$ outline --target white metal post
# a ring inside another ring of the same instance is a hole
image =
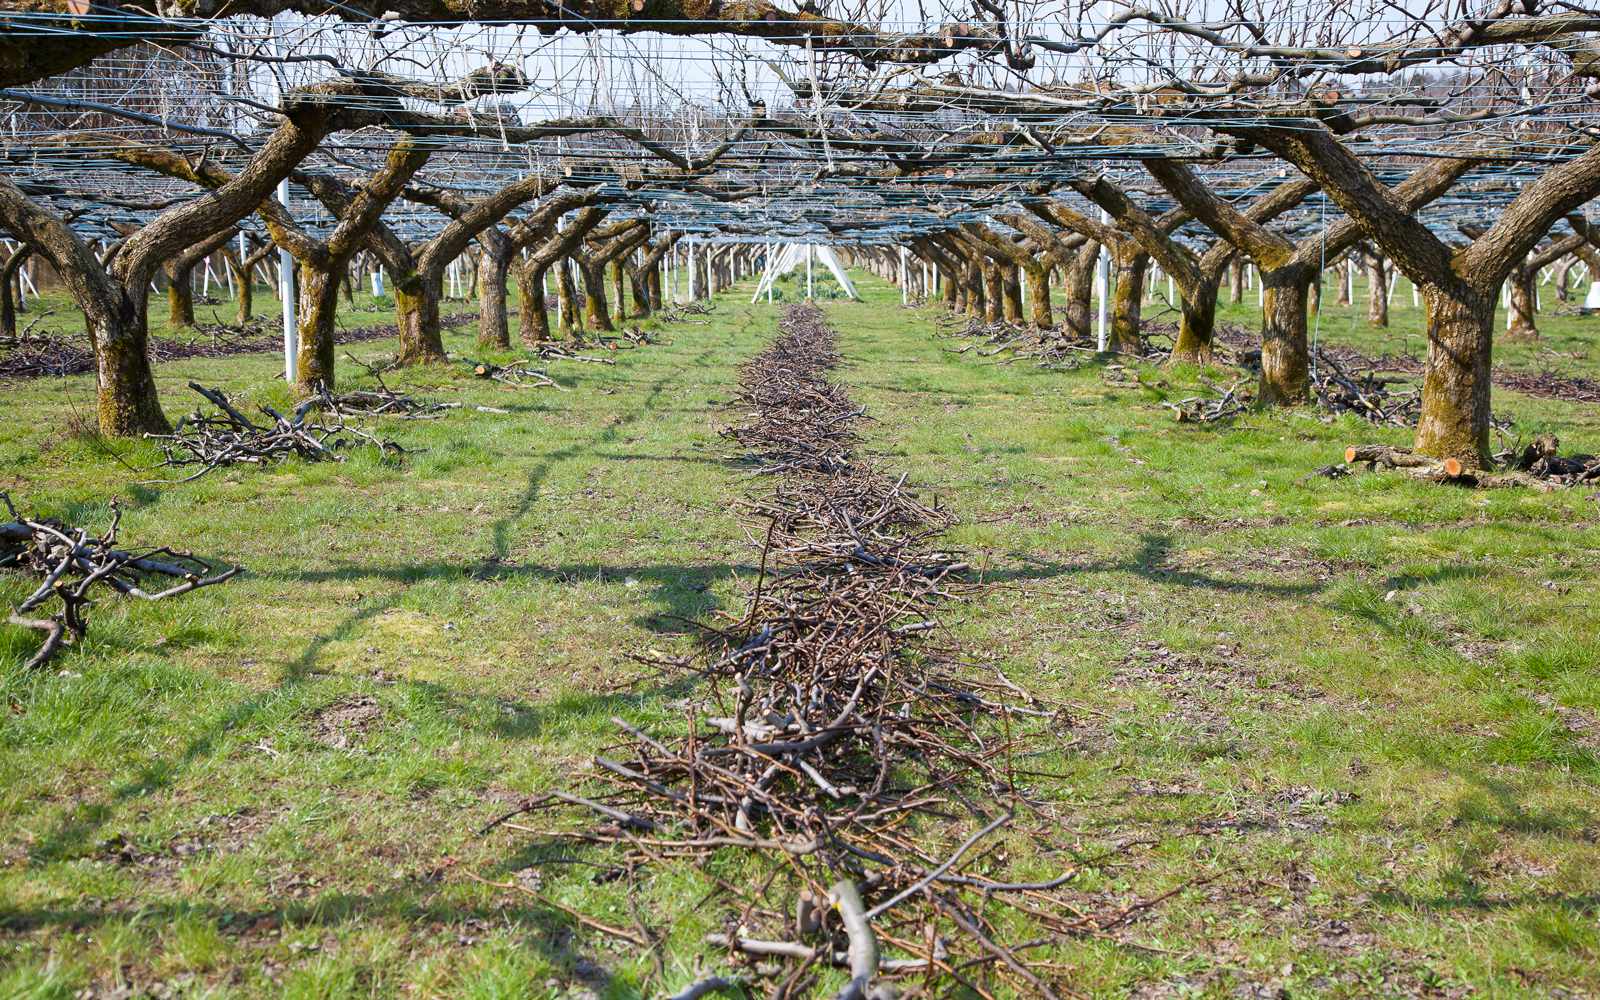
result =
[[[293,257],[287,249],[280,248],[279,296],[282,308],[286,384],[291,387],[295,385],[297,378],[298,333],[295,299]],[[292,217],[290,210],[289,179],[285,177],[278,185],[278,198],[286,213]],[[274,56],[281,58],[284,54],[275,18],[272,22],[272,37]],[[279,85],[277,99],[281,104],[285,97]]]
[[[807,299],[813,298],[813,249],[812,244],[806,244],[807,252]]]
[[[902,306],[907,305],[909,297],[908,288],[908,275],[906,251],[902,245],[899,250],[900,281],[902,293]]]

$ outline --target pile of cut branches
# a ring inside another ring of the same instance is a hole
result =
[[[389,387],[383,378],[383,367],[362,362],[348,353],[344,356],[353,363],[367,370],[377,384],[377,389],[333,392],[321,387],[313,402],[326,412],[358,417],[389,416],[409,420],[442,418],[447,411],[462,408],[461,402],[439,403],[427,403],[398,390]]]
[[[62,337],[47,335],[43,336],[19,336],[0,346],[13,349],[0,356],[0,382],[22,379],[83,374],[95,371],[95,358],[84,336]]]
[[[111,523],[101,535],[54,519],[32,519],[19,516],[8,494],[0,494],[13,520],[0,526],[0,569],[23,572],[40,579],[38,587],[9,615],[9,623],[44,632],[44,641],[27,666],[38,668],[87,632],[91,592],[97,587],[124,596],[155,602],[228,580],[243,570],[239,565],[222,571],[188,553],[162,547],[135,554],[119,548],[120,507],[117,499],[110,500]],[[61,610],[34,618],[35,612],[58,600]],[[151,587],[151,581],[160,581],[160,587]]]
[[[616,364],[614,359],[581,355],[554,342],[548,342],[539,344],[538,351],[540,361],[565,360],[612,365]]]
[[[993,364],[1009,364],[1019,361],[1033,361],[1038,367],[1075,369],[1080,367],[1080,355],[1097,353],[1093,342],[1085,338],[1074,337],[1065,329],[1044,329],[1028,326],[1017,326],[1003,322],[983,324],[971,319],[946,337],[971,340],[965,347],[948,352],[960,355],[971,353],[984,358],[999,357]]]
[[[1247,385],[1254,380],[1248,377],[1241,379],[1226,387],[1221,386],[1204,376],[1199,376],[1198,380],[1219,395],[1215,397],[1187,397],[1176,403],[1163,402],[1163,406],[1174,411],[1175,419],[1179,422],[1213,423],[1235,416],[1250,409],[1253,397]]]
[[[621,339],[627,342],[634,347],[645,346],[658,346],[667,344],[668,342],[652,336],[647,332],[637,327],[621,330]]]
[[[709,315],[715,311],[714,303],[703,301],[692,301],[685,303],[681,303],[656,313],[656,318],[665,323],[696,323],[703,324],[709,321],[701,320],[689,320],[688,316],[704,316]]]
[[[476,362],[469,358],[462,358],[463,362],[472,366],[472,372],[476,377],[495,381],[518,388],[531,388],[550,387],[562,392],[571,391],[550,377],[546,370],[531,368],[529,360],[521,360],[501,366],[486,362]]]
[[[927,991],[949,981],[989,997],[973,980],[1007,976],[1017,988],[1055,1000],[1063,967],[1027,953],[1059,935],[1102,935],[1204,877],[1164,894],[1096,912],[1096,902],[1065,895],[1078,875],[1132,845],[1088,852],[1046,796],[1019,781],[1012,755],[1028,747],[1059,748],[1067,715],[990,668],[928,640],[941,629],[937,609],[958,586],[967,562],[939,540],[956,517],[852,454],[853,425],[865,416],[825,374],[837,358],[832,334],[813,305],[786,307],[779,341],[742,369],[740,398],[752,421],[727,432],[762,466],[788,474],[771,491],[745,501],[757,520],[744,526],[762,562],[742,615],[704,628],[705,644],[698,658],[633,657],[673,671],[689,667],[706,683],[705,698],[689,702],[687,735],[667,738],[615,717],[626,749],[595,756],[594,792],[549,791],[490,824],[537,834],[549,844],[625,852],[628,872],[741,850],[770,871],[766,879],[716,880],[714,892],[739,897],[706,941],[755,975],[702,977],[679,997],[764,979],[772,997],[797,997],[827,968],[848,970],[837,1000],[894,995],[893,979],[914,974]],[[654,952],[660,939],[637,913],[631,930],[561,905],[581,923]],[[508,821],[522,813],[559,807],[582,809],[564,829],[539,830]],[[997,847],[1009,826],[1009,850],[1035,866],[1033,877],[1013,879]],[[556,904],[520,881],[495,884]],[[1027,944],[1008,944],[1009,927],[1027,925]]]
[[[263,427],[249,420],[235,408],[225,393],[190,382],[188,386],[222,411],[210,416],[199,411],[180,419],[172,434],[144,434],[144,438],[157,442],[166,460],[146,469],[199,466],[199,470],[182,479],[145,481],[144,485],[188,482],[216,469],[237,464],[276,465],[295,457],[310,461],[345,461],[347,456],[336,451],[364,444],[377,448],[382,456],[408,453],[394,441],[384,441],[357,426],[346,423],[335,408],[331,413],[332,419],[320,424],[307,419],[311,410],[328,405],[320,395],[303,402],[287,417],[266,404],[260,408],[274,423]]]
[[[1415,426],[1420,415],[1421,401],[1420,392],[1414,388],[1407,390],[1391,390],[1390,385],[1410,385],[1411,378],[1403,376],[1380,376],[1371,368],[1363,375],[1349,375],[1340,364],[1325,352],[1318,351],[1318,365],[1313,368],[1312,388],[1321,409],[1331,414],[1354,413],[1377,425]]]
[[[1559,456],[1560,440],[1554,433],[1543,433],[1524,448],[1511,447],[1492,456],[1507,470],[1520,473],[1555,486],[1600,486],[1600,459],[1591,454],[1579,453],[1563,456]]]

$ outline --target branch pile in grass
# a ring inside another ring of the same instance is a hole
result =
[[[539,345],[538,351],[539,359],[543,361],[564,360],[612,365],[616,364],[614,359],[581,355],[552,342],[546,342]],[[526,364],[525,361],[517,364]]]
[[[712,314],[715,310],[714,303],[698,301],[685,302],[655,313],[655,318],[664,323],[690,323],[704,325],[710,322],[705,320],[690,320],[686,318],[692,315],[703,316]]]
[[[462,408],[461,402],[439,403],[428,403],[389,387],[382,377],[383,367],[362,362],[348,353],[344,356],[353,363],[366,369],[377,383],[377,390],[354,390],[336,393],[322,388],[313,402],[326,412],[358,417],[387,416],[403,419],[437,419],[443,417],[447,411]]]
[[[1038,367],[1075,369],[1080,367],[1081,354],[1098,354],[1094,341],[1073,335],[1065,329],[1043,329],[1031,326],[1019,326],[1002,322],[982,324],[972,320],[949,320],[940,325],[960,324],[944,337],[971,340],[965,347],[948,352],[960,355],[971,353],[981,358],[1000,358],[991,364],[1009,364],[1019,361],[1033,361]]]
[[[776,996],[800,996],[816,968],[843,967],[849,978],[835,1000],[857,1000],[894,994],[888,979],[915,974],[927,989],[949,981],[988,996],[968,976],[1007,975],[1019,990],[1058,1000],[1059,969],[1024,953],[1053,935],[1102,934],[1167,897],[1161,895],[1097,913],[1095,903],[1063,896],[1080,872],[1132,846],[1124,841],[1097,855],[1084,850],[1057,807],[1018,777],[1013,754],[1062,747],[1067,715],[989,667],[929,641],[942,627],[936,615],[969,565],[940,539],[956,517],[852,454],[853,424],[865,417],[843,388],[824,378],[838,356],[820,310],[805,304],[784,309],[781,339],[742,369],[740,399],[751,421],[727,432],[760,472],[784,472],[771,491],[745,501],[756,519],[745,527],[762,563],[741,615],[710,626],[696,661],[640,655],[633,658],[669,669],[689,667],[708,685],[705,700],[690,703],[686,736],[660,737],[615,716],[625,748],[594,757],[594,792],[550,791],[491,823],[538,834],[553,844],[611,845],[627,853],[629,867],[703,861],[718,851],[748,851],[770,869],[770,879],[717,880],[720,891],[737,895],[740,910],[705,939],[734,963],[750,965]],[[637,914],[630,930],[541,897],[588,926],[653,950],[658,938]],[[550,832],[507,822],[522,812],[579,808],[580,825]],[[1019,834],[1008,847],[1038,859],[1034,877],[1012,879],[997,837],[1009,826]],[[1006,944],[1018,924],[1026,926],[1027,945]],[[539,895],[516,881],[495,885]]]
[[[1188,397],[1176,403],[1166,402],[1162,405],[1174,411],[1175,419],[1179,422],[1191,422],[1206,423],[1217,422],[1247,411],[1252,403],[1252,394],[1246,386],[1253,380],[1249,378],[1241,379],[1225,388],[1202,376],[1197,379],[1217,393],[1217,397]]]
[[[500,366],[485,362],[476,362],[469,358],[460,359],[472,367],[472,372],[476,377],[495,381],[518,388],[531,388],[550,387],[562,392],[571,391],[551,378],[545,370],[528,367],[530,360],[521,360]]]
[[[45,639],[27,665],[38,668],[55,656],[63,645],[69,645],[86,634],[92,591],[97,587],[124,596],[156,602],[228,580],[243,570],[240,565],[221,571],[188,553],[162,547],[135,554],[119,548],[120,505],[116,499],[111,500],[112,522],[103,534],[93,536],[88,530],[51,519],[36,520],[20,517],[7,494],[0,495],[14,520],[0,526],[0,569],[24,572],[40,579],[39,586],[9,615],[9,623],[44,632]],[[40,618],[33,614],[59,600],[60,610]]]
[[[1401,376],[1380,376],[1370,369],[1363,375],[1350,375],[1328,353],[1318,351],[1319,364],[1313,370],[1312,388],[1321,408],[1331,414],[1354,413],[1377,425],[1416,426],[1420,413],[1420,392],[1414,388],[1407,390],[1393,390],[1390,386],[1411,384],[1410,378]]]
[[[0,382],[22,379],[83,374],[95,371],[94,356],[84,337],[26,336],[11,339],[0,347],[15,348],[0,357]]]
[[[410,453],[393,441],[384,441],[357,426],[349,425],[335,409],[329,422],[319,423],[308,420],[308,413],[324,401],[316,396],[300,404],[289,418],[265,404],[260,409],[275,422],[270,427],[259,426],[237,411],[225,393],[190,382],[189,387],[221,410],[212,416],[198,411],[181,419],[171,435],[144,434],[146,439],[158,442],[166,460],[148,468],[200,466],[200,470],[180,480],[147,480],[144,485],[189,482],[217,468],[239,464],[270,465],[296,457],[309,461],[345,461],[347,456],[335,450],[365,444],[377,448],[382,455]]]

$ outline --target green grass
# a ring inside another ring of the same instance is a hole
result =
[[[662,326],[672,345],[621,353],[615,368],[554,362],[567,394],[489,386],[448,367],[403,373],[421,396],[470,404],[442,421],[380,425],[417,453],[396,467],[359,454],[347,463],[229,471],[174,488],[129,485],[154,450],[66,429],[93,404],[90,378],[33,381],[8,389],[0,432],[0,483],[26,510],[98,525],[113,494],[125,501],[124,538],[246,564],[241,580],[165,604],[101,604],[87,640],[38,674],[22,669],[35,634],[0,630],[0,998],[104,995],[120,984],[200,996],[630,997],[686,984],[704,933],[737,909],[696,871],[641,871],[634,891],[643,919],[667,936],[662,977],[649,958],[514,890],[484,886],[543,858],[525,833],[473,831],[531,791],[582,782],[589,755],[614,740],[611,714],[670,732],[685,684],[645,679],[627,652],[688,649],[681,620],[734,608],[755,559],[729,506],[745,487],[714,436],[740,362],[772,335],[777,306],[748,305],[749,284],[722,296],[710,323]],[[1088,996],[1230,995],[1244,983],[1283,985],[1293,996],[1462,995],[1505,997],[1600,989],[1600,686],[1596,506],[1585,493],[1468,493],[1383,476],[1294,484],[1354,441],[1406,441],[1408,431],[1264,411],[1222,428],[1175,424],[1160,401],[1198,393],[1192,371],[1151,373],[1137,390],[1105,387],[1094,361],[1073,372],[947,354],[933,310],[900,309],[898,290],[858,273],[866,303],[827,302],[846,359],[838,375],[875,417],[865,449],[881,467],[907,472],[964,517],[952,534],[991,587],[945,614],[961,643],[1015,680],[1074,707],[1067,745],[1028,760],[1084,846],[1148,839],[1125,868],[1089,873],[1077,887],[1091,909],[1165,891],[1202,871],[1222,876],[1162,904],[1116,940],[1076,939],[1030,953],[1073,967],[1059,981]],[[255,403],[287,401],[273,356],[162,363],[155,370],[169,415],[192,409],[191,378]],[[597,882],[580,865],[542,865],[543,894],[630,927],[629,881]],[[1495,410],[1587,451],[1600,445],[1594,408],[1496,393]],[[1376,353],[1406,349],[1417,323],[1402,285],[1386,332],[1329,305],[1318,338]],[[365,697],[379,706],[342,747],[318,739],[320,715]],[[1548,347],[1587,350],[1596,320],[1541,317]],[[1013,864],[1024,875],[1050,872],[1019,837]],[[1543,345],[1512,345],[1501,356],[1531,366]],[[445,336],[450,351],[477,356],[466,328]],[[717,859],[710,872],[755,878],[738,859]],[[1218,318],[1252,326],[1251,299]],[[352,349],[367,361],[396,348],[374,341]],[[2,580],[0,599],[20,600],[25,582]],[[367,378],[340,360],[346,385]]]

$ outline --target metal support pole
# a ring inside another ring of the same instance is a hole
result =
[[[279,294],[282,307],[286,383],[291,387],[296,383],[297,375],[298,334],[295,295],[293,257],[287,249],[280,248]],[[287,214],[289,207],[289,182],[286,177],[278,186],[278,197]]]
[[[279,255],[280,270],[279,279],[279,294],[282,310],[286,384],[292,388],[297,380],[298,331],[295,298],[293,257],[287,249],[280,248]],[[289,182],[286,176],[278,185],[277,196],[287,215],[293,216],[290,210]],[[275,19],[272,23],[272,38],[274,55],[281,58],[284,54]],[[277,99],[281,103],[284,98],[280,84]]]
[[[813,254],[814,252],[812,244],[806,244],[807,252],[807,299],[813,298]]]

